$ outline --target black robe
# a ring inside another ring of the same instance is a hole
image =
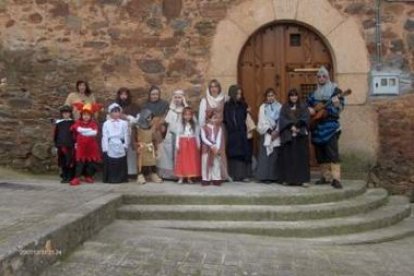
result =
[[[54,138],[54,143],[58,151],[58,165],[61,169],[61,174],[62,180],[68,181],[72,179],[74,172],[75,162],[74,153],[75,155],[74,148],[75,142],[73,134],[70,127],[74,124],[74,120],[58,120],[55,125]]]
[[[280,161],[281,175],[281,180],[286,183],[297,185],[311,181],[310,180],[309,151],[309,121],[310,117],[309,112],[306,106],[300,104],[294,111],[291,107],[289,103],[283,105],[281,112],[279,124],[281,143]],[[291,126],[296,126],[299,130],[298,136],[292,136]]]
[[[248,142],[246,121],[247,115],[247,105],[242,102],[235,102],[231,100],[225,103],[224,110],[223,121],[225,126],[227,137],[226,142],[226,152],[228,160],[228,167],[230,176],[235,180],[241,180],[250,176],[252,152],[252,144]]]

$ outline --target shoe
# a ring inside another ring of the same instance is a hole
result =
[[[74,178],[70,181],[70,186],[77,186],[81,184],[81,182],[79,178],[76,177]]]
[[[332,183],[326,180],[326,179],[322,177],[322,178],[316,181],[315,184],[316,185],[322,185],[328,184]]]
[[[150,178],[151,182],[158,183],[162,183],[163,181],[156,173],[152,173],[150,176]]]
[[[94,181],[93,177],[85,177],[85,179],[84,179],[86,183],[90,184],[94,183]]]
[[[209,186],[211,183],[208,181],[201,181],[201,185],[204,186]]]
[[[193,184],[194,183],[191,178],[188,178],[187,180],[188,184]]]
[[[59,182],[63,184],[70,183],[70,179],[63,179]]]
[[[136,179],[137,184],[138,184],[142,185],[146,183],[145,176],[144,178],[143,174],[139,174],[137,177],[137,181]]]
[[[177,182],[178,184],[182,184],[183,183],[183,179],[181,177]]]
[[[336,189],[343,189],[343,187],[340,181],[339,181],[335,179],[334,179],[331,184],[332,187]]]
[[[303,183],[301,186],[304,188],[309,188],[310,187],[309,183]]]
[[[214,186],[221,186],[222,185],[222,181],[220,180],[216,181],[212,181]]]

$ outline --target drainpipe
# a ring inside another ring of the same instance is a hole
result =
[[[381,71],[382,67],[382,47],[381,28],[381,0],[377,0],[376,7],[376,36],[377,56],[377,60],[376,69],[377,71]]]

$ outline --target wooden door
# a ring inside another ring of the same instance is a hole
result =
[[[238,81],[243,89],[246,100],[252,110],[253,117],[257,122],[258,110],[264,99],[264,93],[267,88],[274,88],[277,93],[277,99],[282,103],[286,102],[287,98],[287,94],[290,89],[295,88],[299,91],[302,100],[306,100],[309,93],[315,90],[316,86],[316,73],[323,64],[330,72],[332,78],[333,74],[332,58],[329,49],[318,34],[306,27],[295,23],[274,23],[260,29],[250,37],[243,48],[239,58],[238,71]],[[314,157],[310,159],[314,164]]]

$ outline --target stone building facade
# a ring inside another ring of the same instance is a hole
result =
[[[414,171],[409,167],[414,163],[413,148],[408,141],[414,132],[412,119],[414,111],[408,105],[406,110],[400,111],[412,98],[414,59],[414,3],[409,1],[381,1],[380,11],[381,47],[377,47],[378,37],[376,31],[377,0],[138,0],[0,0],[0,77],[2,81],[0,99],[0,163],[14,168],[47,171],[55,168],[51,144],[52,127],[49,119],[57,115],[57,110],[78,79],[86,79],[100,101],[106,102],[121,85],[130,88],[136,101],[140,103],[146,99],[147,90],[151,84],[160,85],[166,99],[177,88],[185,89],[193,106],[197,106],[209,80],[214,77],[221,81],[225,90],[231,84],[240,80],[239,62],[240,54],[249,38],[262,27],[271,24],[297,24],[310,29],[323,40],[332,57],[334,79],[342,87],[354,90],[342,119],[344,129],[341,143],[345,166],[349,171],[366,170],[375,164],[378,178],[393,179],[408,190],[414,186]],[[400,75],[402,96],[377,98],[370,95],[371,72],[377,67],[378,56],[381,58],[383,70],[390,70]],[[407,163],[402,180],[383,173],[382,166],[396,168],[400,157]],[[403,128],[395,128],[398,122]]]

